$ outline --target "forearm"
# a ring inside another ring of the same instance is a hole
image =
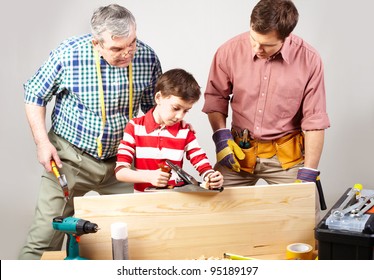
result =
[[[46,107],[30,104],[25,104],[25,108],[26,114],[30,128],[31,128],[32,134],[36,145],[39,145],[49,141],[47,132],[45,119],[46,115]]]
[[[219,112],[211,112],[213,113],[208,113],[208,118],[213,131],[214,132],[218,130],[219,129],[226,128],[226,116],[223,114]]]
[[[32,131],[33,136],[37,149],[37,154],[40,164],[44,167],[47,172],[51,171],[50,159],[54,159],[56,163],[59,168],[61,168],[62,164],[57,152],[56,148],[52,145],[49,139],[45,121],[46,111],[46,107],[39,106],[30,104],[26,104],[25,107],[26,113],[30,127]]]
[[[313,131],[306,131],[305,134],[305,156],[304,167],[312,168],[314,169],[318,169],[318,167],[322,152],[324,143],[324,130],[317,130]]]
[[[158,187],[162,187],[167,186],[169,180],[171,175],[171,173],[162,171],[161,169],[153,170],[134,170],[129,167],[125,167],[118,170],[117,169],[116,176],[117,180],[125,182],[136,183],[149,183],[154,186]]]
[[[129,167],[123,167],[116,172],[116,176],[117,180],[124,182],[135,183],[147,183],[149,182],[148,175],[148,171],[134,170]]]

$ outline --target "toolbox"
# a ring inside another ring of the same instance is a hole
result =
[[[315,237],[318,241],[318,260],[374,260],[374,217],[372,204],[374,200],[374,190],[362,190],[359,198],[353,197],[352,192],[353,188],[349,188],[342,196],[319,223],[315,229]],[[356,204],[362,207],[362,211],[357,211],[360,209],[355,209]],[[347,207],[343,210],[343,204]]]

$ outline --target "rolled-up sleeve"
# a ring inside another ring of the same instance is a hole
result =
[[[202,111],[205,113],[219,112],[227,116],[228,114],[228,106],[230,98],[232,91],[232,85],[229,76],[227,67],[227,63],[222,63],[224,58],[224,54],[218,51],[214,56],[209,75],[206,89],[204,95],[205,102]]]
[[[316,65],[312,69],[310,78],[305,90],[305,93],[302,110],[303,112],[303,117],[301,121],[301,127],[303,131],[326,129],[330,127],[330,123],[328,115],[326,111],[326,95],[324,83],[324,74],[323,65],[319,57],[315,56],[314,63],[309,65]]]

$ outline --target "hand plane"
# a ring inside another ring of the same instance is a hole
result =
[[[156,187],[149,187],[145,189],[146,193],[148,191],[166,191],[187,192],[219,192],[223,191],[223,187],[219,188],[205,188],[202,183],[198,182],[195,178],[178,166],[174,164],[169,160],[165,160],[166,164],[173,170],[184,183],[184,184],[180,186],[176,186]]]

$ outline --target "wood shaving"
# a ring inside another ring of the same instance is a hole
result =
[[[203,255],[202,254],[199,258],[193,259],[196,260],[228,260],[226,259],[212,256],[209,257],[206,257]]]

